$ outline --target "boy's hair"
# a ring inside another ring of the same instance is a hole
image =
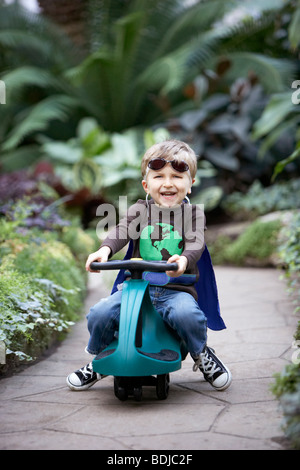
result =
[[[195,153],[187,143],[178,140],[172,139],[170,140],[164,141],[153,145],[146,151],[143,157],[141,164],[141,170],[143,178],[145,178],[149,161],[155,158],[159,158],[160,157],[166,160],[184,160],[189,166],[189,168],[192,179],[195,178],[196,173],[197,169],[197,158]]]

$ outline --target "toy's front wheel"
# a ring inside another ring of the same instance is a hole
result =
[[[122,401],[126,401],[128,397],[128,392],[121,382],[121,378],[119,377],[115,377],[114,380],[114,391],[115,395],[118,399]]]
[[[157,376],[156,390],[157,398],[161,400],[163,400],[167,398],[168,397],[169,389],[169,383],[170,379],[169,374],[163,374]]]
[[[141,401],[142,399],[142,387],[135,387],[133,390],[133,395],[135,400],[137,401]]]
[[[128,396],[133,396],[136,401],[141,401],[142,397],[142,385],[155,386],[156,388],[156,392],[158,400],[164,400],[168,397],[169,391],[169,384],[170,378],[169,374],[160,374],[156,378],[152,376],[140,377],[114,377],[114,392],[116,397],[121,401],[126,401],[128,398]]]

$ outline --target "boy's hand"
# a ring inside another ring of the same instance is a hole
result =
[[[90,269],[90,264],[95,261],[100,262],[107,262],[109,256],[111,252],[111,250],[108,246],[104,246],[95,252],[90,254],[87,259],[85,267],[86,271],[95,272],[101,272],[99,271],[94,271]]]
[[[176,262],[178,265],[178,269],[175,271],[167,271],[166,274],[171,277],[177,277],[184,273],[187,267],[188,261],[186,257],[184,256],[180,256],[176,254],[177,255],[174,255],[168,259],[168,263],[172,263]]]

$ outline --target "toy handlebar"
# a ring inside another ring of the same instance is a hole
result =
[[[130,260],[114,260],[107,262],[93,262],[90,264],[90,268],[95,271],[101,270],[128,269],[131,273],[133,278],[140,278],[143,271],[159,272],[174,271],[178,269],[178,263],[169,263],[166,261],[148,261],[137,259],[132,259]]]

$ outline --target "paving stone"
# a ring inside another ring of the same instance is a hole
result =
[[[215,267],[222,313],[228,328],[222,332],[208,332],[208,343],[231,370],[233,377],[232,387],[222,392],[216,391],[205,381],[201,373],[192,371],[193,360],[189,357],[182,363],[182,368],[171,375],[170,392],[167,400],[158,401],[154,388],[144,388],[142,402],[131,400],[120,402],[114,395],[112,377],[107,377],[85,392],[71,392],[66,385],[66,376],[92,359],[84,351],[88,338],[85,316],[90,306],[109,293],[108,283],[103,282],[101,275],[92,275],[89,279],[89,292],[82,318],[72,329],[64,341],[51,351],[48,356],[10,377],[0,380],[0,449],[56,449],[157,450],[285,450],[281,410],[269,389],[274,380],[274,373],[279,372],[291,361],[293,336],[299,318],[293,313],[294,306],[287,295],[285,284],[279,278],[279,272],[274,269],[259,269]]]

